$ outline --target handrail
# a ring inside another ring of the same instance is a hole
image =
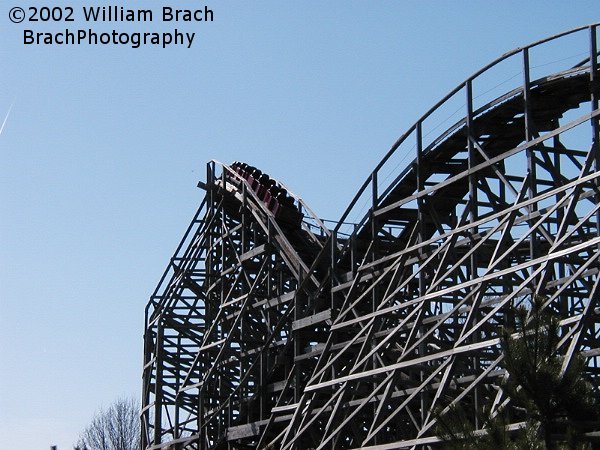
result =
[[[332,231],[328,229],[321,218],[319,218],[313,210],[305,203],[303,199],[294,193],[282,182],[278,180],[278,182],[288,193],[291,196],[295,199],[302,208],[302,210],[309,212],[310,219],[316,223],[318,228],[323,232],[325,236],[330,236]],[[314,226],[310,222],[306,222],[303,219],[303,223],[306,223],[309,227]]]
[[[400,146],[417,128],[422,123],[457,93],[464,89],[467,84],[471,83],[480,76],[499,64],[513,56],[543,44],[583,30],[590,30],[590,35],[594,37],[594,29],[600,25],[600,21],[591,24],[582,26],[550,36],[532,43],[526,46],[516,48],[504,54],[495,60],[484,66],[453,89],[445,96],[435,104],[424,114],[404,133],[399,137],[370,174],[361,186],[342,215],[338,223],[332,231],[337,233],[364,193],[368,186],[375,182],[381,169]],[[370,209],[359,223],[362,226],[370,214]],[[582,61],[579,65],[583,64],[587,61],[592,59],[590,54],[590,57]]]

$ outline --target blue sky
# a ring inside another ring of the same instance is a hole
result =
[[[6,15],[17,2],[0,0],[0,119],[12,108],[0,140],[0,449],[70,448],[97,408],[125,395],[140,396],[144,306],[202,197],[196,181],[203,179],[208,159],[247,161],[282,180],[324,218],[337,219],[367,175],[399,135],[435,102],[472,73],[506,51],[564,30],[600,20],[598,1],[303,1],[245,1],[209,2],[215,21],[179,27],[197,33],[192,48],[64,47],[25,47],[22,42],[23,24],[12,24]],[[204,7],[199,1],[120,0],[105,4],[159,9],[163,6]],[[128,30],[168,31],[174,25],[155,22],[149,25],[115,25]],[[51,2],[77,8],[99,2]],[[58,31],[64,24],[35,26]],[[30,5],[48,5],[32,0]]]

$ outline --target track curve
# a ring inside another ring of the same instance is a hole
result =
[[[597,290],[598,282],[598,151],[597,55],[592,49],[593,60],[530,82],[528,71],[529,46],[508,54],[524,58],[523,85],[474,110],[471,77],[463,84],[467,115],[427,145],[423,145],[422,118],[405,136],[413,135],[417,158],[386,187],[378,183],[379,166],[360,191],[372,191],[372,206],[337,255],[338,283],[331,288],[335,313],[331,333],[286,434],[277,444],[282,448],[395,448],[428,447],[439,443],[437,423],[460,401],[475,429],[482,423],[481,410],[509,412],[515,423],[522,419],[498,384],[505,377],[499,340],[502,326],[512,326],[512,307],[532,305],[534,298],[544,298],[544,308],[561,317],[565,337],[559,350],[567,362],[579,351],[587,355],[590,381],[598,388]],[[585,148],[573,148],[567,142],[586,142]],[[349,212],[345,213],[334,232],[340,229]]]

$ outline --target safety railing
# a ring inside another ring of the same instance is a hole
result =
[[[346,242],[362,230],[371,218],[372,214],[400,180],[406,176],[426,153],[435,148],[439,142],[464,126],[467,117],[475,117],[499,102],[506,101],[510,95],[526,95],[538,79],[551,74],[566,72],[575,68],[588,68],[592,80],[597,83],[598,55],[597,27],[600,23],[594,23],[563,32],[510,51],[483,67],[453,89],[417,120],[393,145],[363,183],[332,231],[334,236],[342,235],[349,236]],[[348,243],[341,250],[341,257],[349,247]]]

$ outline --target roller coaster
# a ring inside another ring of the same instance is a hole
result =
[[[542,308],[560,319],[559,351],[565,369],[576,354],[584,356],[586,377],[600,396],[600,274],[600,127],[597,23],[574,29],[508,52],[461,83],[428,111],[400,137],[367,178],[336,225],[330,228],[296,195],[281,182],[246,163],[208,162],[203,200],[147,306],[145,317],[142,428],[143,449],[345,448],[435,448],[442,445],[436,424],[459,403],[476,429],[481,427],[478,411],[507,411],[514,427],[524,420],[502,388],[506,374],[500,342],[501,329],[513,323],[515,306],[530,307],[534,299],[544,298]]]

